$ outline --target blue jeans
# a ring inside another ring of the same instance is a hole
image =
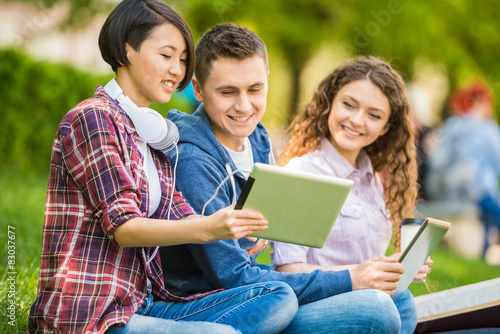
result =
[[[309,333],[396,333],[400,333],[401,321],[396,306],[389,295],[378,290],[359,290],[341,294],[300,306],[296,316],[288,327],[282,333],[298,333],[302,334]]]
[[[487,250],[490,245],[490,241],[488,237],[488,232],[492,226],[496,226],[500,232],[500,204],[498,200],[494,197],[490,195],[485,195],[478,203],[481,213],[481,219],[485,226],[485,231],[483,253],[483,257]]]
[[[410,333],[414,333],[415,329],[417,325],[417,313],[416,304],[413,296],[409,290],[407,289],[400,297],[395,304],[398,310],[401,320],[401,333],[403,334]]]
[[[209,295],[202,298],[184,302],[175,302],[153,301],[153,296],[149,294],[141,308],[133,315],[124,327],[113,326],[106,332],[111,334],[150,333],[238,333],[278,333],[288,325],[294,317],[298,308],[297,299],[293,291],[287,284],[280,282],[266,282],[231,289]]]

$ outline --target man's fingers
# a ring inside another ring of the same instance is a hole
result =
[[[247,247],[245,250],[248,252],[249,252],[249,256],[252,256],[259,253],[265,249],[267,247],[268,241],[264,239],[259,239],[255,245]]]

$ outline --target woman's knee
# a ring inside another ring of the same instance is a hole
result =
[[[387,294],[379,290],[366,290],[370,307],[366,309],[372,314],[373,325],[382,333],[399,333],[401,328],[401,319],[397,308],[391,297]]]
[[[291,318],[297,313],[298,309],[298,300],[296,295],[292,288],[287,284],[283,282],[270,282],[271,286],[270,286],[277,300],[277,304],[279,304],[279,306],[284,308],[288,314],[293,314]]]

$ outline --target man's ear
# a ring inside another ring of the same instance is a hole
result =
[[[194,94],[198,102],[203,102],[203,97],[201,85],[195,76],[194,78],[193,76],[192,81]]]

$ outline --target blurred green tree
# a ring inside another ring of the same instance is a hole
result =
[[[191,0],[187,6],[185,2],[179,2],[179,6],[183,6],[182,11],[188,19],[193,30],[198,33],[206,30],[217,23],[231,21],[243,24],[253,30],[263,39],[270,50],[279,54],[280,59],[284,60],[290,71],[291,83],[291,95],[288,104],[288,121],[298,107],[300,92],[300,78],[303,70],[308,61],[317,49],[324,41],[329,39],[330,33],[339,18],[335,7],[330,5],[331,1],[325,0],[310,1],[306,0],[281,1],[253,1],[231,0],[218,0],[210,2],[203,0]]]
[[[78,28],[85,27],[98,13],[108,13],[121,1],[115,0],[100,1],[96,0],[5,0],[8,2],[24,2],[43,9],[48,9],[60,5],[67,6],[67,15],[65,19],[61,24],[61,28]]]
[[[500,64],[497,60],[500,41],[500,24],[497,18],[500,11],[494,0],[484,0],[480,2],[463,0],[459,1],[447,0],[436,2],[404,0],[337,1],[325,0],[267,0],[255,1],[233,0],[192,0],[188,1],[175,1],[196,33],[200,33],[219,22],[232,21],[245,25],[257,32],[265,41],[271,52],[277,53],[279,58],[285,60],[290,74],[291,91],[287,119],[291,118],[299,105],[300,79],[307,63],[322,45],[341,45],[350,55],[374,55],[389,61],[409,82],[419,68],[414,66],[417,59],[421,59],[444,66],[451,87],[479,76],[485,78],[497,93],[500,88]]]
[[[475,76],[484,76],[494,85],[500,72],[500,64],[497,60],[500,42],[500,30],[497,18],[500,11],[494,0],[472,1],[454,1],[450,0],[437,2],[419,1],[388,1],[376,0],[370,2],[370,6],[362,6],[358,4],[354,7],[352,1],[344,5],[344,9],[351,13],[343,19],[339,33],[347,41],[351,41],[355,53],[380,55],[391,60],[406,73],[411,75],[415,59],[425,57],[433,62],[442,64],[446,67],[451,84],[455,84]]]
[[[483,0],[479,2],[470,0],[417,1],[409,0],[366,0],[362,1],[318,0],[311,1],[305,0],[172,0],[167,2],[179,10],[191,26],[196,39],[207,29],[219,22],[231,21],[245,25],[257,32],[266,42],[270,50],[284,60],[290,74],[289,120],[297,109],[300,93],[300,78],[307,63],[322,45],[342,45],[350,55],[375,55],[390,61],[403,75],[407,80],[411,80],[415,70],[415,60],[424,58],[432,63],[442,64],[446,70],[451,86],[480,75],[484,77],[498,94],[500,87],[500,64],[497,60],[500,41],[500,23],[498,19],[500,9],[495,0]],[[63,3],[70,4],[66,25],[84,25],[98,12],[108,12],[118,1],[76,0],[17,0],[51,7]]]

